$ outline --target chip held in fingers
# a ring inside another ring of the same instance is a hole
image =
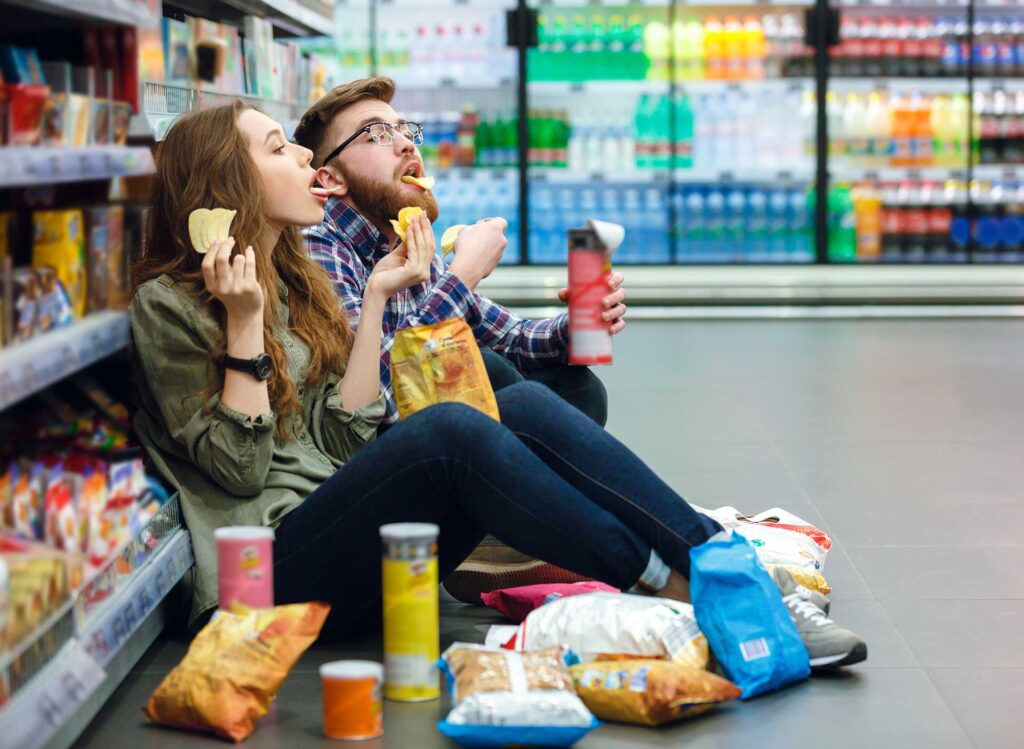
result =
[[[401,178],[402,183],[410,184],[421,188],[430,192],[435,184],[435,178],[431,177],[418,177],[411,175],[406,175]]]
[[[390,222],[394,230],[401,240],[404,242],[406,238],[406,232],[413,219],[417,217],[423,213],[423,209],[419,207],[414,206],[401,209],[396,220],[394,219]]]
[[[454,225],[446,229],[443,233],[440,242],[442,252],[446,255],[454,251],[455,243],[460,232],[467,226],[461,224]]]
[[[195,250],[204,255],[215,242],[226,240],[230,234],[230,228],[237,211],[230,209],[217,208],[213,209],[196,209],[189,215],[188,224],[190,239]]]

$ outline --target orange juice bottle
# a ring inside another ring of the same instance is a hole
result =
[[[889,162],[891,166],[913,166],[913,159],[911,144],[914,129],[913,118],[908,101],[901,97],[894,97],[891,101],[891,116]]]
[[[856,256],[858,260],[874,260],[880,257],[882,252],[882,203],[881,199],[870,183],[863,183],[854,187],[853,194],[856,234]]]
[[[731,80],[737,80],[745,77],[745,64],[744,33],[743,26],[737,17],[731,15],[725,19],[724,25],[723,40],[726,73],[725,77]]]
[[[724,56],[724,31],[721,23],[717,17],[708,17],[705,22],[704,41],[704,51],[706,78],[711,79],[723,79],[727,76]]]

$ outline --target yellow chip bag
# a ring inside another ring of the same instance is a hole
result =
[[[423,213],[423,209],[419,207],[414,206],[404,208],[399,211],[397,219],[390,220],[391,225],[398,236],[404,243],[406,236],[406,231],[414,218]]]
[[[710,709],[716,705],[739,697],[742,691],[729,681],[706,670],[665,660],[630,660],[626,661],[603,661],[577,665],[570,668],[579,695],[589,710],[600,719],[653,726],[696,715]]]
[[[826,596],[830,595],[832,590],[826,579],[821,573],[816,570],[812,570],[794,565],[776,565],[766,564],[765,567],[770,574],[775,567],[780,567],[790,573],[797,584]]]
[[[219,611],[194,639],[185,657],[153,692],[144,711],[150,720],[167,726],[208,732],[239,743],[251,734],[257,721],[266,713],[280,685],[303,652],[315,641],[331,608],[325,603],[305,603],[239,613]]]
[[[400,418],[404,419],[430,405],[443,402],[460,402],[476,408],[496,420],[500,420],[497,404],[476,340],[464,320],[454,318],[439,323],[400,330],[395,337],[391,352],[391,373],[395,396]]]

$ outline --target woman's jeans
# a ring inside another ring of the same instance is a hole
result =
[[[720,530],[718,523],[697,513],[634,454],[593,421],[544,386],[524,381],[496,393],[502,423],[461,404],[440,404],[428,408],[395,425],[361,451],[284,518],[277,530],[275,546],[275,595],[278,603],[322,600],[333,606],[326,633],[335,637],[350,632],[378,604],[381,593],[381,545],[378,527],[393,522],[430,522],[440,525],[439,570],[442,580],[464,560],[488,532],[524,553],[625,590],[653,579],[663,584],[669,567],[689,576],[689,550]]]

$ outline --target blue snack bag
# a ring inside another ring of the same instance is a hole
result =
[[[753,547],[739,534],[723,531],[690,551],[691,564],[690,591],[698,623],[727,677],[742,690],[741,699],[748,699],[808,678],[810,671],[808,654],[789,615],[778,588],[758,559]]]

